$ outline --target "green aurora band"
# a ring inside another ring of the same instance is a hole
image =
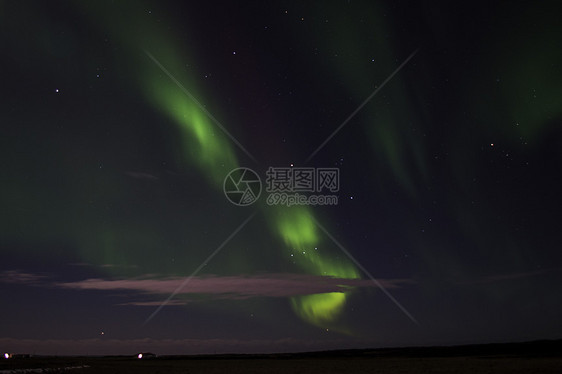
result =
[[[154,65],[152,75],[143,73],[141,82],[145,88],[144,92],[150,103],[172,119],[179,129],[184,145],[185,161],[197,166],[215,188],[220,189],[227,173],[238,166],[234,150],[226,137],[217,127],[179,88],[176,84],[166,77]],[[348,261],[336,263],[320,256],[315,249],[320,243],[316,226],[310,209],[302,206],[276,208],[262,205],[266,217],[271,223],[275,233],[281,237],[285,243],[285,248],[290,252],[295,250],[304,255],[305,261],[299,261],[300,268],[312,274],[340,278],[359,278],[358,272]],[[303,319],[313,324],[324,328],[338,316],[345,303],[347,294],[342,291],[291,298],[293,309]],[[165,67],[167,59],[163,58]]]
[[[185,45],[180,46],[173,43],[173,37],[152,26],[150,22],[127,25],[122,17],[108,19],[106,14],[91,10],[99,16],[104,17],[104,24],[124,45],[137,51],[144,49],[148,55],[142,66],[132,78],[138,83],[145,98],[149,104],[172,120],[180,133],[183,146],[181,161],[197,167],[215,189],[221,190],[223,181],[228,173],[239,166],[234,150],[228,138],[197,104],[171,79],[163,73],[162,66],[189,92],[199,96],[194,81],[184,74],[184,63],[189,60],[184,55]],[[311,210],[307,207],[272,207],[262,204],[262,210],[274,233],[284,241],[287,256],[296,251],[303,254],[299,259],[298,264],[302,270],[315,275],[350,279],[359,277],[358,271],[347,259],[331,260],[326,256],[322,256],[315,250],[321,242]],[[295,297],[291,298],[291,304],[296,314],[309,323],[324,328],[329,327],[339,329],[332,324],[342,311],[350,290]],[[138,17],[126,16],[126,20],[142,20],[146,15],[140,13]],[[154,56],[155,62],[148,56]]]
[[[316,247],[320,241],[317,228],[311,211],[307,207],[299,206],[285,208],[278,208],[271,220],[275,226],[274,228],[283,239],[287,249],[297,251],[303,255],[305,261],[299,261],[299,265],[306,271],[316,275],[352,279],[359,278],[359,272],[348,262],[335,262],[326,257],[321,257]],[[293,308],[298,315],[305,320],[320,327],[327,327],[341,312],[346,300],[347,294],[342,292],[332,292],[291,298]]]

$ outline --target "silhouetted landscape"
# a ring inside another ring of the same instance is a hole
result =
[[[4,359],[0,365],[0,373],[51,373],[68,372],[91,373],[280,373],[454,373],[560,373],[562,369],[562,340],[518,343],[475,345],[440,347],[417,347],[347,350],[299,353],[271,354],[167,356],[158,356],[139,359],[137,355],[131,356],[80,357],[33,357]]]

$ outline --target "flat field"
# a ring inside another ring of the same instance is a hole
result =
[[[168,356],[145,359],[121,356],[105,357],[44,357],[16,358],[0,361],[0,374],[11,373],[78,373],[82,374],[99,373],[162,373],[177,374],[252,373],[284,374],[289,373],[316,373],[320,374],[343,373],[359,374],[364,373],[390,373],[394,374],[411,373],[472,373],[519,373],[523,374],[544,373],[562,373],[562,354],[560,341],[552,342],[453,347],[410,348],[340,351],[291,354],[245,355],[173,356]]]

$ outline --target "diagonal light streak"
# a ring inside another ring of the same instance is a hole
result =
[[[187,96],[221,129],[249,158],[257,164],[258,163],[255,157],[231,134],[190,92],[149,52],[150,51],[144,50],[145,53],[180,89]]]
[[[145,325],[160,312],[160,310],[166,306],[192,279],[195,276],[200,272],[202,268],[206,266],[215,255],[217,255],[220,251],[241,229],[255,216],[256,212],[254,212],[241,224],[231,233],[229,237],[224,240],[201,264],[201,265],[194,270],[191,275],[184,280],[181,285],[176,288],[170,295],[167,299],[163,301],[153,313],[144,321],[143,325]]]
[[[371,273],[366,269],[352,256],[350,252],[346,250],[344,246],[337,241],[313,216],[312,218],[316,224],[340,249],[344,253],[350,258],[352,262],[368,276],[371,280],[399,309],[413,322],[418,325],[420,324],[405,307],[380,283],[377,279],[373,277]]]
[[[394,76],[396,74],[407,64],[410,59],[414,57],[419,50],[419,47],[407,57],[405,61],[392,72],[363,102],[357,109],[348,116],[346,120],[337,127],[325,140],[325,141],[318,146],[315,151],[311,153],[305,161],[305,164],[309,162],[334,136],[364,107]]]

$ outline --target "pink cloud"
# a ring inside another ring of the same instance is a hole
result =
[[[343,292],[350,288],[365,287],[377,287],[372,281],[361,279],[344,279],[311,275],[291,274],[268,274],[253,276],[204,276],[191,278],[177,293],[181,295],[194,294],[212,294],[228,299],[242,299],[254,297],[286,297],[333,292]],[[113,280],[94,278],[73,282],[57,283],[56,286],[69,289],[84,290],[117,291],[128,290],[151,294],[170,294],[183,285],[187,278],[181,277],[170,277],[168,278],[154,278],[112,279]],[[413,281],[403,279],[378,280],[387,289],[398,288]]]
[[[215,299],[241,300],[256,297],[287,297],[334,292],[342,292],[356,288],[376,288],[375,283],[367,279],[345,279],[323,276],[303,274],[278,273],[268,274],[223,276],[211,275],[192,277],[159,277],[153,274],[147,274],[142,277],[117,279],[92,278],[69,282],[56,282],[46,276],[23,272],[16,270],[0,271],[0,282],[5,283],[88,291],[129,291],[149,295],[159,295],[158,300],[143,300],[127,302],[119,305],[156,306],[161,305],[160,295],[169,295],[178,290],[177,295],[208,295]],[[414,283],[408,279],[378,279],[379,283],[386,289],[393,289]],[[185,300],[170,301],[167,305],[185,305]]]
[[[157,307],[162,305],[163,301],[159,300],[160,301],[135,301],[116,304],[119,306],[153,306]],[[186,305],[186,301],[176,300],[171,300],[166,303],[166,306],[181,306]]]
[[[47,277],[42,275],[33,274],[19,271],[20,270],[9,270],[5,271],[0,271],[0,283],[23,284],[30,285],[42,283]]]

